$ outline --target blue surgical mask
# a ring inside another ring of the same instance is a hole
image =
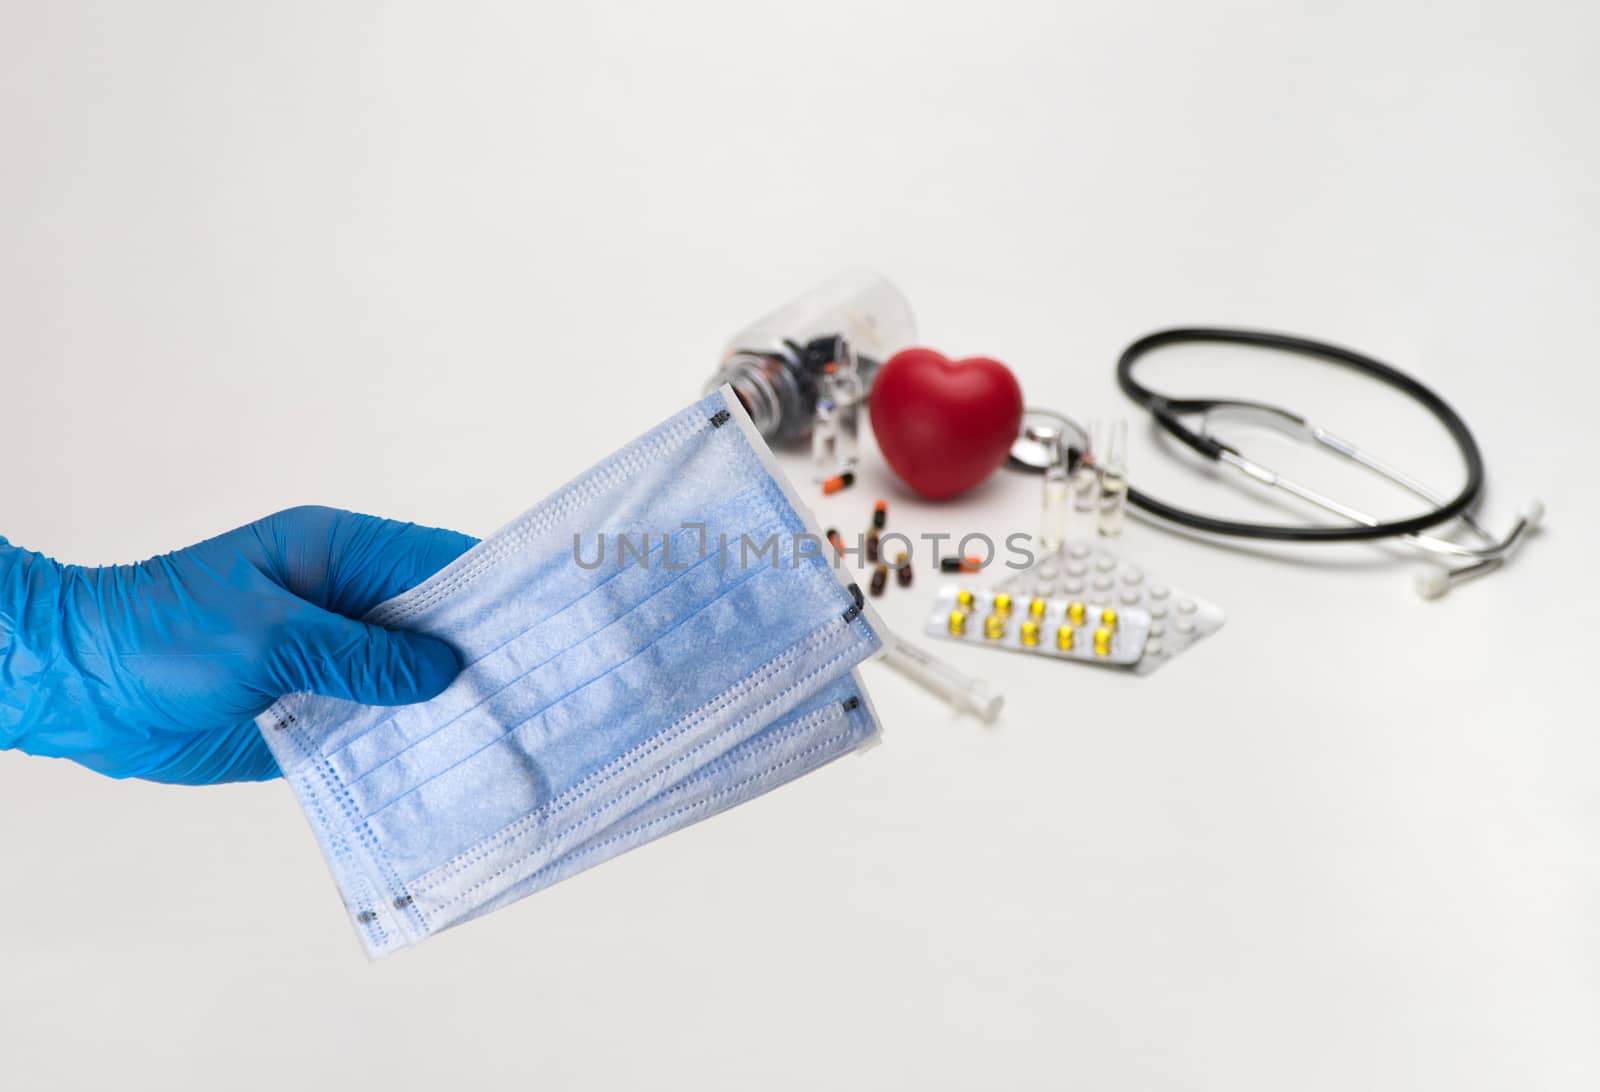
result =
[[[262,730],[317,834],[353,920],[374,956],[417,941],[797,776],[871,738],[877,728],[853,667],[881,647],[880,628],[857,588],[838,577],[819,534],[735,399],[724,388],[675,416],[594,467],[417,587],[371,612],[368,622],[426,632],[453,642],[467,665],[455,683],[432,701],[398,708],[369,707],[311,695],[290,695],[258,718]]]
[[[830,685],[800,708],[657,795],[650,802],[478,909],[472,916],[480,916],[652,840],[747,801],[874,741],[879,726],[856,671]]]

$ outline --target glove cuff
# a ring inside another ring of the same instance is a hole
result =
[[[0,749],[25,746],[27,736],[43,702],[45,684],[56,660],[57,635],[64,567],[44,555],[15,546],[0,535]]]

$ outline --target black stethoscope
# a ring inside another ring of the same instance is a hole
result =
[[[1299,542],[1348,542],[1393,538],[1456,566],[1431,569],[1418,578],[1418,591],[1433,599],[1453,586],[1502,566],[1542,518],[1543,508],[1536,500],[1503,538],[1493,537],[1472,515],[1486,484],[1483,459],[1474,436],[1461,416],[1430,388],[1388,364],[1341,346],[1288,334],[1232,328],[1192,327],[1161,330],[1142,337],[1124,349],[1115,370],[1120,389],[1150,413],[1161,429],[1209,460],[1225,465],[1257,484],[1275,488],[1347,521],[1349,526],[1258,523],[1225,519],[1179,507],[1130,487],[1127,502],[1151,516],[1195,531],[1238,538]],[[1446,496],[1293,411],[1261,402],[1230,398],[1170,398],[1152,390],[1134,378],[1135,363],[1156,348],[1197,343],[1245,345],[1316,358],[1347,367],[1396,389],[1426,409],[1451,435],[1465,467],[1465,483],[1454,496]],[[1382,477],[1434,506],[1423,514],[1384,521],[1302,484],[1248,457],[1213,429],[1228,422],[1264,424],[1300,441],[1313,444]],[[1472,546],[1426,532],[1458,519],[1479,542]],[[1085,439],[1081,460],[1092,467],[1094,458]],[[1019,462],[1031,468],[1032,461],[1018,448]],[[1187,420],[1198,415],[1197,426]]]

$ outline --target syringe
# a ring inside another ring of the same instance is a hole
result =
[[[972,713],[985,723],[993,723],[998,717],[1005,699],[991,690],[986,683],[968,676],[933,656],[919,647],[891,634],[886,634],[882,662],[941,698],[957,710]]]

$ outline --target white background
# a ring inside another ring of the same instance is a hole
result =
[[[1160,324],[1264,324],[1373,351],[1436,384],[1475,425],[1489,461],[1495,527],[1536,493],[1550,505],[1549,528],[1508,571],[1428,605],[1411,594],[1409,562],[1380,550],[1227,551],[1137,524],[1117,548],[1230,611],[1219,636],[1145,680],[940,644],[935,649],[1008,692],[1008,716],[986,731],[874,665],[869,681],[887,727],[884,746],[394,958],[366,963],[291,793],[281,784],[185,789],[109,781],[62,762],[0,754],[0,1087],[51,1088],[576,1088],[1593,1089],[1600,1081],[1600,807],[1592,687],[1597,616],[1593,458],[1600,17],[1580,3],[1159,3],[25,4],[0,7],[0,534],[69,562],[131,561],[309,501],[485,533],[694,396],[732,331],[838,266],[865,262],[903,285],[930,345],[1008,360],[1031,401],[1089,417],[1129,412],[1111,377],[1119,347]],[[1150,375],[1172,389],[1279,399],[1448,485],[1451,449],[1412,411],[1349,377],[1234,352],[1153,358]],[[894,487],[874,453],[857,488],[818,507],[824,523],[861,527],[878,495],[904,531],[1032,528],[1037,483],[1003,474],[962,502],[920,505]],[[1158,443],[1134,420],[1133,478],[1156,493],[1260,513]],[[937,582],[883,599],[887,620],[911,632]]]

